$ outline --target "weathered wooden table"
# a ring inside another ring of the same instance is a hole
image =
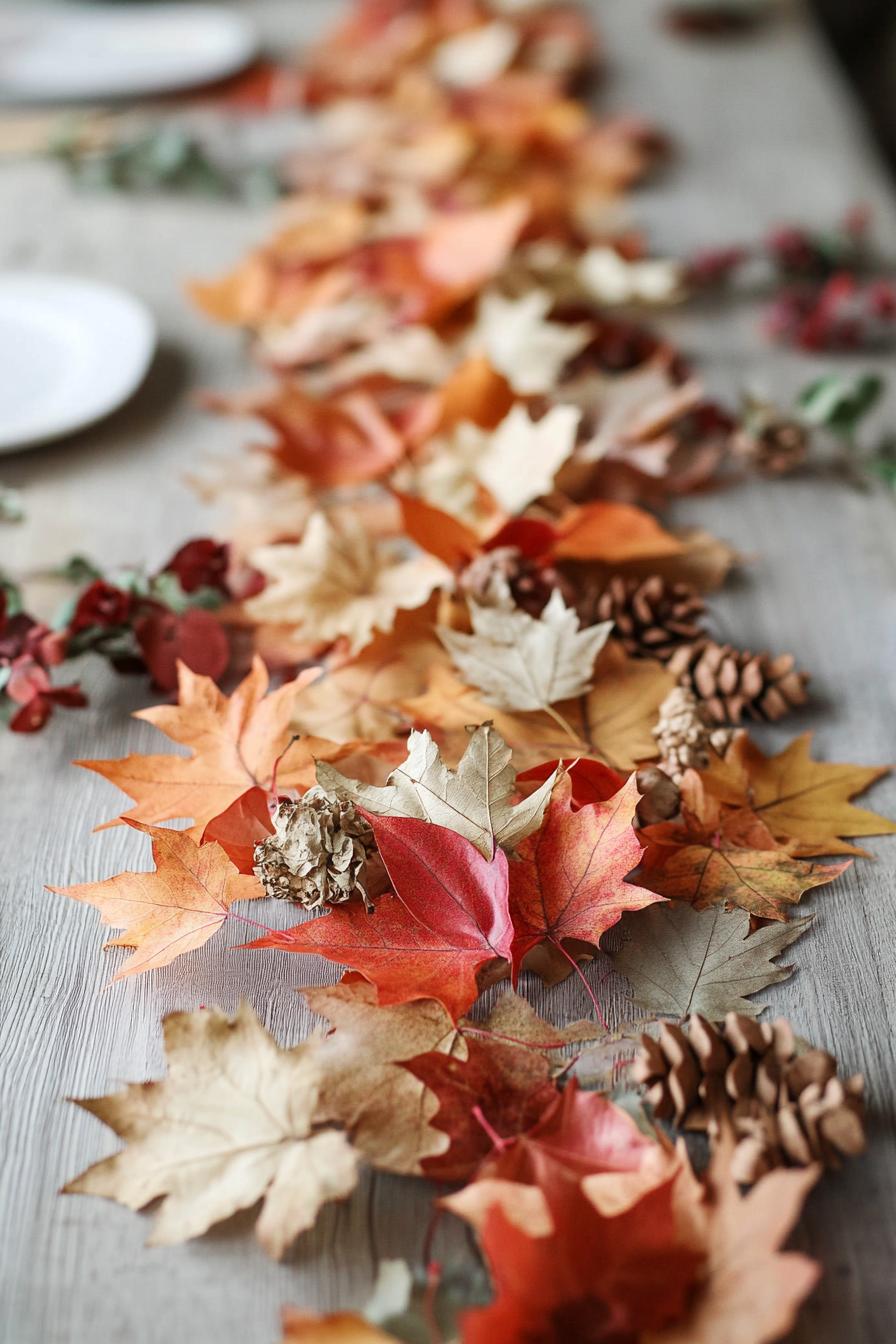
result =
[[[2,1288],[0,1336],[8,1344],[134,1344],[187,1339],[225,1344],[273,1341],[281,1304],[352,1305],[362,1300],[381,1256],[419,1256],[428,1196],[421,1182],[368,1178],[349,1205],[328,1209],[283,1265],[271,1264],[252,1240],[247,1217],[183,1248],[143,1250],[147,1221],[100,1200],[57,1197],[60,1184],[114,1146],[111,1134],[63,1100],[160,1073],[160,1016],[209,1002],[231,1008],[245,994],[281,1039],[293,1042],[309,1027],[294,987],[300,976],[333,977],[329,966],[227,950],[228,935],[166,970],[104,990],[117,953],[102,954],[96,913],[46,892],[43,884],[92,880],[141,863],[141,838],[121,827],[92,837],[91,826],[118,810],[118,794],[99,778],[70,768],[71,759],[151,749],[153,732],[127,718],[147,692],[91,666],[83,670],[92,707],[57,717],[37,738],[0,735],[0,891],[2,895]],[[190,201],[77,195],[51,164],[6,165],[0,175],[0,265],[90,273],[134,289],[157,313],[163,342],[154,370],[136,401],[106,424],[72,441],[0,462],[0,479],[25,491],[27,522],[0,530],[0,563],[23,572],[83,551],[103,562],[161,562],[180,541],[209,527],[208,516],[181,479],[210,451],[237,450],[243,427],[204,417],[190,399],[197,386],[244,387],[250,378],[238,337],[209,327],[184,301],[180,283],[191,274],[221,271],[266,229],[266,217],[248,208]],[[827,54],[798,9],[744,41],[710,44],[673,39],[656,23],[656,3],[607,1],[596,6],[611,58],[603,103],[655,117],[673,133],[682,151],[660,183],[633,199],[634,216],[648,225],[659,252],[752,236],[775,219],[832,221],[854,200],[871,202],[883,241],[896,243],[896,215],[891,194]],[[679,518],[702,523],[757,560],[714,604],[723,630],[744,645],[792,651],[812,673],[816,708],[768,740],[817,723],[819,749],[827,758],[877,762],[896,757],[896,505],[884,490],[861,495],[821,475],[778,485],[753,485],[681,505]],[[826,1266],[823,1283],[804,1313],[796,1338],[814,1344],[891,1341],[896,1257],[895,846],[881,843],[878,863],[863,863],[811,903],[819,919],[795,952],[799,973],[767,997],[812,1037],[870,1076],[874,1116],[872,1151],[814,1194],[799,1240]],[[828,363],[774,350],[758,336],[756,309],[737,305],[675,318],[674,334],[693,352],[713,391],[729,397],[750,383],[785,398]],[[334,7],[291,0],[257,0],[253,7],[271,42],[286,49],[320,29]],[[548,994],[531,985],[540,1008],[559,1019],[586,1010],[574,982]],[[896,812],[896,783],[879,786],[874,805]]]

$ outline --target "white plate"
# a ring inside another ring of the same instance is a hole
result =
[[[156,340],[154,320],[145,306],[127,293],[95,281],[58,275],[0,271],[0,453],[35,446],[88,426],[118,408],[139,387],[151,362]]]
[[[30,1],[15,13],[0,9],[0,101],[47,101],[133,97],[164,93],[221,79],[243,68],[257,52],[257,35],[249,19],[229,9],[195,4],[156,4],[149,7],[121,4],[61,8],[31,5]]]

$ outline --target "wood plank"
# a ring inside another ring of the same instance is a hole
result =
[[[159,1016],[211,1002],[229,1008],[245,993],[282,1040],[298,1040],[310,1025],[294,988],[303,974],[316,983],[332,978],[331,968],[225,949],[241,940],[237,930],[164,971],[103,990],[118,953],[102,954],[94,912],[45,893],[43,884],[94,879],[142,863],[140,838],[120,828],[91,838],[90,827],[116,809],[115,789],[68,766],[70,759],[151,748],[153,733],[125,716],[145,700],[142,687],[88,669],[91,709],[60,716],[34,739],[0,738],[2,1033],[3,1145],[0,1206],[13,1212],[13,1233],[5,1238],[0,1336],[16,1344],[192,1338],[230,1344],[274,1338],[281,1303],[351,1306],[362,1301],[378,1257],[419,1254],[429,1195],[422,1183],[377,1177],[344,1208],[328,1209],[283,1265],[273,1265],[253,1244],[245,1217],[189,1246],[143,1252],[147,1221],[99,1200],[57,1198],[58,1185],[115,1145],[95,1121],[61,1101],[160,1071]],[[244,427],[204,417],[190,399],[196,386],[241,387],[250,381],[240,340],[207,324],[184,303],[179,283],[197,271],[213,275],[265,232],[266,217],[243,206],[74,194],[52,166],[7,164],[0,175],[0,264],[78,270],[125,284],[150,302],[160,319],[164,352],[139,399],[107,424],[66,444],[0,462],[0,479],[25,489],[28,523],[0,532],[3,565],[27,570],[84,550],[105,563],[142,559],[152,565],[209,522],[180,477],[209,451],[237,451]],[[892,197],[842,86],[798,9],[749,40],[716,46],[673,39],[656,22],[657,3],[617,4],[596,5],[613,63],[602,100],[609,106],[655,116],[680,139],[681,155],[661,181],[631,203],[661,251],[747,237],[782,216],[823,223],[858,198],[873,203],[884,238],[896,238]],[[796,726],[817,725],[824,756],[871,762],[893,758],[896,531],[892,501],[881,492],[861,497],[820,476],[687,502],[678,510],[758,557],[746,578],[713,602],[722,631],[739,642],[792,651],[813,674],[818,706],[768,739],[781,741]],[[799,974],[768,996],[774,1007],[871,1078],[876,1133],[870,1156],[827,1181],[814,1199],[800,1240],[824,1261],[827,1275],[796,1333],[799,1341],[889,1340],[896,1239],[893,1040],[896,1017],[891,917],[895,849],[881,844],[879,864],[864,863],[814,901],[818,924],[796,949]],[[784,397],[829,363],[771,350],[757,334],[757,312],[749,305],[681,315],[672,325],[716,391],[729,397],[754,378]],[[253,7],[273,40],[287,44],[297,23],[295,0],[258,0]],[[549,993],[532,986],[537,1006],[560,1021],[586,1010],[574,983]],[[333,10],[321,0],[300,9],[305,37]],[[896,809],[896,788],[889,782],[874,795],[877,807]],[[617,982],[610,987],[613,1010],[624,1010]]]

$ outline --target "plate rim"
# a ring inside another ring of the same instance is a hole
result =
[[[113,9],[130,20],[137,19],[162,8],[178,20],[187,15],[218,18],[226,21],[237,36],[231,56],[197,75],[142,81],[112,91],[101,85],[92,90],[79,93],[16,88],[6,89],[0,81],[0,106],[54,105],[60,102],[77,103],[99,99],[116,100],[167,95],[181,90],[198,89],[231,77],[247,67],[258,56],[261,46],[261,36],[256,22],[249,16],[230,5],[189,3],[182,5],[163,0],[161,4],[141,13],[140,9],[121,2],[105,6],[105,12],[81,2],[69,12],[62,12],[54,17],[72,21],[81,12],[95,18]],[[236,50],[240,48],[243,52],[237,57]]]
[[[44,286],[61,285],[86,291],[118,306],[121,311],[126,311],[134,324],[135,348],[130,375],[120,385],[76,417],[58,419],[24,436],[6,437],[0,416],[0,455],[22,452],[70,437],[102,421],[126,404],[141,387],[150,369],[158,347],[159,330],[155,316],[147,303],[129,290],[108,281],[74,273],[0,268],[0,301],[5,287],[10,281],[21,282],[26,288],[29,280]]]

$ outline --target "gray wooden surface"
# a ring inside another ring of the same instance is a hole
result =
[[[147,1220],[100,1200],[58,1198],[58,1185],[115,1146],[97,1122],[62,1101],[160,1072],[159,1019],[166,1011],[212,1002],[230,1008],[245,994],[283,1040],[296,1040],[308,1026],[294,988],[303,974],[317,982],[333,975],[328,965],[225,949],[242,938],[239,927],[168,969],[103,990],[119,953],[103,954],[95,912],[44,892],[44,884],[94,880],[142,862],[141,838],[122,828],[91,837],[91,826],[116,811],[118,793],[98,778],[70,768],[70,759],[154,748],[153,732],[126,716],[144,700],[142,688],[88,667],[91,709],[62,715],[39,737],[0,736],[0,879],[2,930],[2,1280],[0,1335],[5,1344],[104,1344],[188,1339],[225,1344],[274,1341],[280,1304],[352,1305],[362,1301],[378,1257],[419,1254],[428,1193],[421,1183],[380,1178],[366,1182],[350,1205],[327,1211],[282,1266],[269,1263],[251,1239],[247,1217],[185,1248],[143,1250]],[[242,427],[207,419],[190,403],[191,388],[244,386],[248,378],[238,337],[206,325],[181,298],[182,279],[222,269],[265,230],[266,218],[244,207],[75,195],[50,165],[6,165],[0,173],[0,264],[91,273],[130,287],[150,303],[161,322],[162,350],[149,382],[133,404],[104,426],[65,444],[0,461],[0,479],[25,489],[28,522],[0,530],[0,563],[27,571],[82,550],[105,562],[160,562],[178,542],[208,526],[207,516],[180,479],[207,452],[238,448]],[[604,103],[655,116],[680,140],[681,153],[661,182],[633,200],[634,217],[649,223],[660,251],[748,236],[781,216],[825,222],[858,198],[874,204],[882,238],[896,245],[893,200],[827,57],[797,11],[752,39],[726,45],[687,43],[663,33],[647,0],[608,0],[596,7],[612,58]],[[883,491],[863,496],[820,476],[691,501],[679,510],[757,557],[747,576],[714,602],[722,630],[740,643],[792,650],[814,676],[815,708],[780,732],[817,725],[819,748],[828,758],[875,762],[895,757],[896,507]],[[872,844],[881,854],[808,903],[819,914],[814,930],[794,949],[799,973],[768,996],[775,1007],[870,1078],[874,1107],[872,1151],[814,1195],[799,1241],[825,1263],[825,1277],[795,1336],[813,1344],[891,1340],[896,1233],[894,876],[896,845]],[[757,336],[757,311],[746,305],[677,318],[673,329],[700,361],[712,389],[728,396],[750,381],[785,397],[827,363],[774,351]],[[253,6],[271,39],[285,46],[320,26],[330,5],[261,0]],[[559,1019],[586,1010],[581,994],[570,983],[549,994],[530,986],[542,1009]],[[896,785],[879,786],[873,803],[896,812]]]

